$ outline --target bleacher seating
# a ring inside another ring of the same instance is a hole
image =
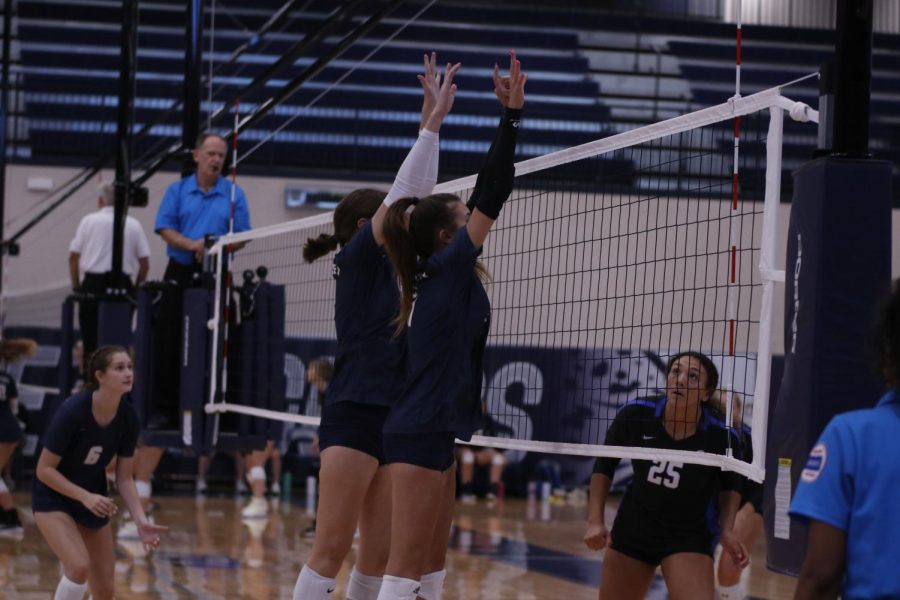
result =
[[[500,4],[479,9],[471,4],[438,3],[413,22],[406,23],[424,4],[413,1],[405,3],[241,139],[246,150],[279,126],[285,129],[242,164],[251,171],[315,175],[334,172],[349,177],[386,177],[402,158],[415,134],[421,96],[414,75],[420,71],[422,51],[436,49],[440,60],[463,61],[456,106],[443,131],[442,177],[464,175],[476,170],[491,137],[497,113],[489,78],[494,61],[503,64],[506,48],[517,47],[528,71],[528,126],[523,132],[519,154],[523,158],[578,144],[724,101],[733,94],[734,27],[723,23],[604,14],[587,10],[575,13]],[[19,0],[18,33],[31,158],[33,162],[87,164],[113,146],[117,107],[121,3],[111,0]],[[184,0],[159,0],[141,5],[135,126],[156,121],[183,94]],[[743,94],[751,93],[813,72],[832,53],[832,32],[754,26],[744,28]],[[323,23],[335,3],[316,0],[291,19],[286,28],[267,35],[235,65],[218,71],[212,85],[213,108],[230,99],[302,37]],[[900,39],[878,34],[873,62],[872,149],[876,157],[897,160],[900,117]],[[219,65],[282,5],[282,0],[258,0],[251,4],[220,7],[215,23],[214,64]],[[368,16],[368,11],[346,23],[255,94],[241,98],[244,113],[277,92]],[[174,111],[136,145],[137,156],[150,157],[180,137],[180,112]],[[809,158],[815,142],[814,129],[786,123],[785,170],[790,170]],[[815,105],[818,83],[808,80],[787,89],[789,96]],[[327,88],[405,24],[404,30],[332,90]],[[212,124],[216,128],[229,129],[234,116],[226,115]]]

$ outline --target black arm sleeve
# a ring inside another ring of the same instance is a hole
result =
[[[521,109],[506,108],[500,122],[482,168],[478,175],[474,189],[467,205],[471,212],[475,207],[492,219],[496,220],[504,203],[512,191],[514,176],[514,157],[521,114]]]

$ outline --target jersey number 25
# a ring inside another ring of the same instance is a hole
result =
[[[678,462],[655,461],[648,471],[647,480],[651,483],[664,486],[671,489],[677,489],[680,482],[680,470],[685,464]]]

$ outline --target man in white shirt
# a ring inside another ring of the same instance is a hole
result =
[[[115,188],[113,182],[106,182],[99,185],[99,210],[86,216],[81,220],[70,246],[69,268],[73,292],[96,295],[104,294],[111,282]],[[146,278],[149,268],[149,246],[147,238],[139,222],[134,217],[126,217],[122,263],[123,272],[128,276],[126,287],[129,293],[133,293],[132,277],[135,285],[139,286]],[[79,305],[79,319],[84,349],[85,363],[97,346],[97,334],[98,304],[96,299],[82,299]]]

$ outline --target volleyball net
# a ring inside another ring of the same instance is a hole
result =
[[[484,363],[483,399],[489,427],[471,443],[514,451],[643,459],[719,466],[757,480],[763,480],[775,283],[785,278],[775,259],[781,180],[781,148],[785,111],[799,120],[818,120],[815,111],[785,98],[777,88],[517,164],[514,191],[485,244],[482,260],[492,277],[485,285],[492,304],[492,323]],[[307,373],[311,364],[335,355],[334,286],[331,254],[309,265],[301,259],[305,240],[332,230],[330,213],[224,237],[210,251],[220,256],[231,243],[247,244],[229,260],[238,285],[245,278],[236,313],[246,313],[261,265],[266,283],[284,288],[285,390],[289,412],[261,410],[248,389],[228,389],[228,377],[212,376],[207,413],[231,412],[311,425],[317,425],[321,398]],[[752,463],[742,462],[726,429],[718,429],[729,451],[723,454],[603,444],[610,424],[624,405],[665,396],[665,364],[671,356],[686,349],[704,353],[716,364],[724,398],[719,420],[728,426],[750,428],[754,450]],[[222,368],[225,301],[218,293],[213,325],[213,370]],[[434,192],[452,192],[467,200],[475,181],[473,176],[440,184]],[[737,164],[736,135],[739,131],[741,150]]]

